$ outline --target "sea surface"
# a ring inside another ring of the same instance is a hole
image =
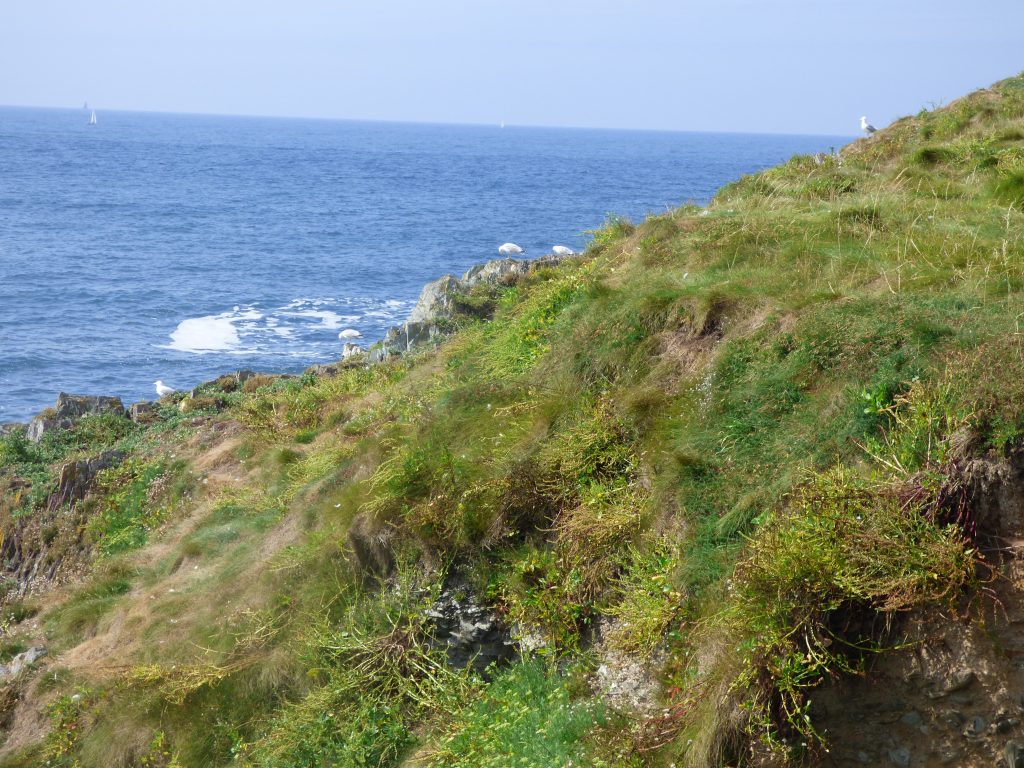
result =
[[[688,201],[704,204],[724,182],[802,154],[846,143],[845,137],[646,132],[410,124],[97,111],[97,125],[87,125],[89,111],[0,107],[0,421],[23,421],[53,402],[59,392],[120,395],[127,402],[153,398],[155,379],[183,389],[239,368],[288,373],[340,356],[339,331],[354,328],[371,344],[408,314],[425,282],[497,256],[497,247],[508,240],[527,248],[527,256],[544,255],[556,243],[581,249],[610,212],[636,221]]]

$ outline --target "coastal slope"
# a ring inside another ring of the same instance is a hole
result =
[[[942,108],[908,117],[831,155],[805,156],[726,186],[705,209],[689,205],[637,224],[612,218],[580,256],[516,273],[515,278],[458,285],[445,299],[446,314],[397,355],[355,355],[297,377],[233,374],[135,411],[80,413],[31,437],[18,428],[0,435],[0,519],[6,563],[0,703],[1,766],[448,766],[989,765],[1024,765],[1023,652],[1014,630],[1024,614],[1017,550],[1024,537],[1024,299],[1024,77],[1018,75]]]

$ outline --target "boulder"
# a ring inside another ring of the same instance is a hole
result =
[[[55,429],[68,429],[81,417],[90,414],[112,414],[123,417],[127,414],[120,397],[73,395],[61,392],[59,395],[54,408],[46,409],[31,420],[26,435],[31,442],[39,442],[45,433]]]
[[[450,316],[454,297],[462,291],[464,287],[459,279],[451,275],[446,275],[441,278],[426,284],[422,290],[417,303],[407,319],[406,323],[425,323],[443,317]]]
[[[362,354],[364,350],[359,344],[347,342],[343,345],[342,352],[342,360],[346,360],[354,356]]]

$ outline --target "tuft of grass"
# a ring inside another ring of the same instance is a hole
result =
[[[953,601],[974,578],[974,556],[960,529],[933,524],[926,499],[908,501],[900,486],[865,480],[837,469],[816,477],[795,496],[791,504],[765,522],[737,567],[732,585],[731,604],[721,617],[739,636],[743,667],[734,685],[745,691],[751,729],[772,747],[793,753],[821,741],[810,717],[810,691],[832,677],[857,672],[864,657],[884,649],[881,631],[886,617],[922,604]]]

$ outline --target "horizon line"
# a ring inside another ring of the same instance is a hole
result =
[[[802,133],[783,131],[727,130],[664,128],[613,127],[532,124],[527,123],[448,121],[347,117],[340,117],[217,112],[173,111],[154,109],[98,108],[83,99],[83,107],[19,104],[0,104],[0,108],[21,109],[37,109],[61,111],[83,111],[88,103],[88,110],[121,113],[251,119],[368,123],[379,123],[401,125],[424,125],[466,127],[496,127],[500,129],[542,129],[555,130],[709,134],[753,135],[770,136],[808,136],[855,139],[859,134],[823,133]]]

